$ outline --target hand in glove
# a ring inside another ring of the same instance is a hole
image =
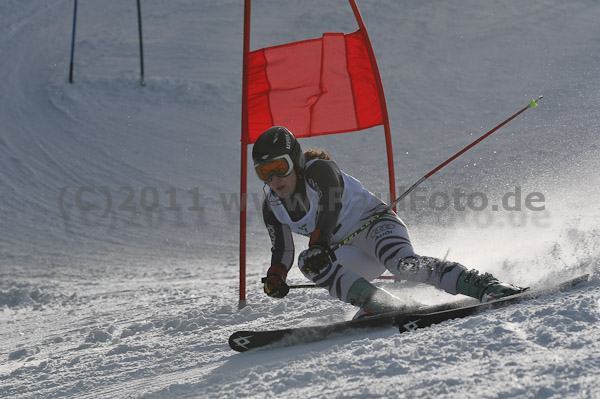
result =
[[[262,281],[264,284],[264,291],[268,296],[276,298],[282,298],[286,296],[289,291],[289,287],[285,281],[287,274],[287,269],[283,265],[279,264],[275,264],[270,267],[267,273],[267,277],[262,279]]]
[[[308,250],[302,252],[300,256],[302,264],[301,266],[303,271],[315,275],[319,274],[323,269],[329,266],[337,259],[327,240],[322,239],[321,235],[319,230],[315,230],[311,235]]]

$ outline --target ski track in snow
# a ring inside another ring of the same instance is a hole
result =
[[[248,175],[252,199],[248,222],[248,307],[237,309],[237,218],[235,195],[238,188],[242,25],[242,2],[230,0],[143,2],[146,87],[140,87],[135,2],[105,1],[79,4],[74,85],[67,84],[73,2],[62,0],[4,0],[0,5],[0,80],[0,255],[0,397],[145,398],[303,397],[308,398],[600,398],[597,380],[600,373],[600,248],[599,179],[600,6],[592,0],[484,3],[475,1],[409,2],[363,0],[359,2],[378,59],[391,119],[398,185],[406,186],[541,93],[544,100],[428,181],[426,193],[481,192],[497,205],[508,191],[543,192],[545,211],[533,212],[434,210],[422,203],[401,212],[419,253],[451,258],[521,285],[542,286],[588,272],[593,279],[573,290],[405,334],[386,329],[334,338],[323,342],[239,354],[229,349],[226,338],[235,330],[317,325],[350,318],[354,309],[317,290],[295,290],[281,301],[264,296],[259,282],[269,260],[269,241],[260,217],[261,186],[252,174]],[[252,49],[316,37],[324,32],[357,30],[347,1],[287,3],[267,0],[253,3]],[[302,145],[328,148],[341,167],[361,180],[372,192],[386,193],[387,176],[382,157],[381,128],[366,132],[306,139]],[[428,287],[384,281],[377,283],[406,300],[429,305],[457,299]],[[300,283],[303,277],[293,268],[289,280]],[[297,254],[307,243],[297,239]]]

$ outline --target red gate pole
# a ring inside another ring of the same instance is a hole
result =
[[[247,209],[247,151],[249,135],[248,124],[248,69],[247,62],[249,51],[250,42],[251,0],[245,0],[244,7],[244,28],[243,49],[242,104],[241,133],[241,163],[240,186],[240,230],[239,263],[239,302],[238,306],[240,309],[246,306],[246,231]]]
[[[351,6],[359,27],[361,33],[364,40],[375,78],[380,101],[384,128],[387,154],[389,178],[390,194],[390,202],[396,198],[395,185],[395,179],[393,155],[393,151],[391,139],[391,132],[386,102],[382,83],[374,52],[365,26],[361,15],[355,0],[349,0]]]

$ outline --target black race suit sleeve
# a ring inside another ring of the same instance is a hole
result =
[[[291,269],[294,259],[294,244],[291,229],[287,224],[282,224],[276,217],[269,205],[268,197],[263,203],[263,218],[270,237],[272,246],[271,250],[272,254],[271,261],[271,265],[280,264],[286,267],[288,271]]]

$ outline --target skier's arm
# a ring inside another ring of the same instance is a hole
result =
[[[294,259],[294,244],[290,227],[281,223],[270,208],[268,203],[268,199],[266,199],[263,204],[263,219],[271,240],[272,248],[271,266],[279,264],[284,266],[287,271],[291,269]]]
[[[288,272],[293,264],[294,256],[294,245],[290,227],[279,222],[270,208],[266,198],[263,204],[263,218],[271,239],[272,245],[271,252],[272,250],[271,265],[267,272],[267,276],[264,280],[264,290],[266,294],[272,297],[281,298],[285,297],[289,291],[289,287],[285,282]]]
[[[317,243],[329,243],[331,237],[334,233],[338,224],[338,219],[342,206],[341,200],[344,188],[343,178],[341,172],[335,163],[330,161],[319,160],[312,163],[308,168],[306,172],[306,178],[309,185],[319,193],[319,206],[316,221],[316,227],[310,238],[310,244]]]

